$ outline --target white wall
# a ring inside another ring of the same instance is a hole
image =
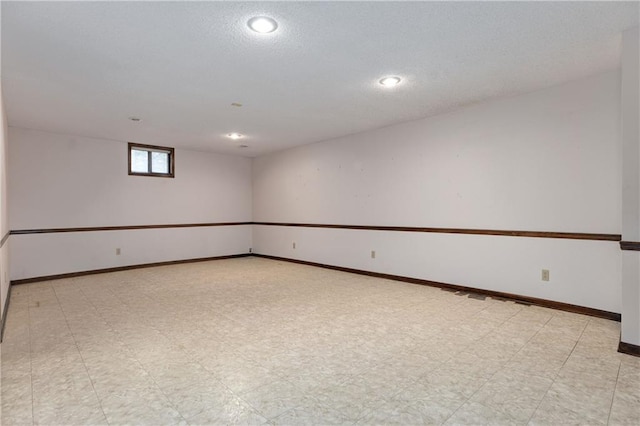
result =
[[[624,241],[631,241],[640,242],[640,100],[639,41],[640,35],[638,27],[623,32],[622,61],[622,75],[621,100],[622,118],[623,176],[622,189],[623,205],[622,214],[622,235]],[[622,286],[622,318],[621,341],[640,346],[640,251],[625,251],[622,258],[623,267]]]
[[[8,144],[7,131],[7,122],[2,95],[2,88],[0,83],[0,119],[2,123],[2,130],[0,134],[0,238],[2,238],[8,233],[10,229],[8,221],[7,172],[7,148]],[[8,239],[0,249],[0,319],[4,314],[4,309],[10,283],[9,279],[9,246],[10,242]]]
[[[110,141],[9,127],[9,154],[10,230],[53,228],[172,224],[251,221],[251,162],[246,158],[176,149],[175,179],[129,176],[127,172],[127,143]],[[11,276],[13,280],[40,276],[145,263],[245,253],[251,246],[251,226],[210,227],[17,235],[11,237]],[[115,256],[115,248],[121,248],[122,254]]]
[[[7,121],[2,92],[2,79],[0,74],[0,119],[2,123],[2,130],[0,134],[0,238],[4,237],[8,231],[7,196],[7,147],[8,143],[7,132]],[[4,245],[0,248],[0,318],[4,318],[5,313],[4,310],[5,302],[8,296],[9,286],[9,246],[9,241],[6,241]],[[2,389],[2,372],[0,368],[0,389]],[[2,410],[0,405],[0,420],[2,417]],[[1,20],[1,11],[2,7],[0,7],[0,22]],[[0,343],[0,359],[2,352]]]
[[[250,159],[182,150],[176,150],[176,179],[127,176],[126,143],[14,128],[9,128],[9,154],[10,230],[26,229],[235,221],[259,221],[501,229],[620,234],[621,225],[620,75],[617,70],[533,93],[476,105],[451,113],[298,148],[254,159],[253,182]],[[253,247],[255,252],[519,294],[621,312],[621,257],[617,242],[442,234],[291,228],[256,225],[214,228],[185,228],[26,235],[11,236],[11,279],[15,279],[135,264],[242,253]],[[540,269],[551,269],[551,282],[540,282]],[[122,248],[122,256],[115,256],[115,247]],[[377,252],[376,260],[369,257],[370,249]]]
[[[0,238],[3,238],[9,231],[8,216],[7,169],[8,162],[7,149],[8,145],[7,130],[7,120],[3,102],[1,78],[0,79],[0,119],[2,123],[2,130],[0,133]],[[5,306],[9,292],[10,281],[9,280],[9,251],[10,237],[0,249],[0,318],[5,319],[5,315],[9,312],[5,312]],[[2,388],[1,383],[2,373],[0,368],[0,389]],[[0,419],[2,418],[0,406]],[[2,350],[0,348],[0,355]]]
[[[480,104],[447,114],[289,150],[253,160],[254,221],[468,228],[620,234],[621,230],[621,152],[619,132],[620,71],[614,71],[528,94]],[[256,225],[254,229],[254,252],[520,294],[612,311],[620,312],[621,273],[619,245],[614,242],[441,234],[289,228]],[[550,269],[551,281],[547,284],[540,281],[541,268]],[[370,250],[377,250],[377,259],[370,259]]]

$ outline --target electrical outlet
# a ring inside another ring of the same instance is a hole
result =
[[[549,270],[545,269],[542,269],[541,276],[542,281],[549,281],[550,279],[550,275]]]
[[[116,255],[121,255],[121,250],[120,248],[116,248]]]
[[[371,258],[374,259],[376,258],[376,254],[375,250],[372,250],[371,253]]]
[[[295,249],[296,249],[296,244],[294,241],[292,244],[292,248]]]

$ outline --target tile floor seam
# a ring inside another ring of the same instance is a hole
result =
[[[190,423],[188,421],[173,402],[171,402],[171,398],[167,394],[160,386],[156,378],[142,363],[137,356],[134,356],[136,362],[140,368],[146,372],[153,381],[155,386],[166,399],[169,404],[180,416],[186,423]],[[106,323],[110,325],[112,329],[117,330],[109,321],[108,319],[104,317],[100,311],[96,307],[96,310]],[[115,333],[118,337],[118,339],[123,347],[125,347],[131,350],[131,347],[120,338],[117,331]],[[116,294],[109,289],[108,291],[117,299],[124,305],[128,305]],[[139,318],[141,316],[135,315]],[[158,330],[154,328],[154,330]],[[143,322],[147,321],[140,321]]]
[[[29,346],[30,368],[30,375],[31,397],[31,403],[32,411],[31,409],[32,419],[32,425],[35,425],[35,409],[33,379],[33,360],[32,337],[31,328],[32,324],[31,313],[31,293],[29,290],[28,295],[28,302],[27,309],[29,325],[28,329],[29,333]]]
[[[379,403],[378,401],[374,401],[369,404],[367,404],[367,408],[362,411],[358,417],[354,420],[354,424],[356,424],[362,419],[372,412],[374,408],[369,408]],[[387,398],[385,399],[390,399],[394,397],[399,394],[411,385],[412,384],[408,384],[398,389]],[[446,361],[442,361],[439,365],[443,364]],[[419,380],[419,378],[415,380],[415,381]]]
[[[145,371],[153,381],[155,386],[166,399],[169,404],[180,416],[185,422],[185,423],[190,424],[184,416],[172,402],[168,395],[166,394],[158,384],[155,377],[149,372],[136,356],[134,358],[141,369]],[[102,314],[92,301],[87,297],[82,288],[80,291],[83,296],[92,306],[96,312],[103,320],[107,324],[112,325]],[[114,333],[123,347],[130,347],[125,342],[120,339],[119,333],[116,330]],[[102,400],[99,397],[98,399],[102,408]]]
[[[95,388],[94,381],[90,374],[88,369],[83,355],[77,342],[76,338],[70,325],[64,308],[59,298],[54,284],[51,287],[65,319],[65,322],[80,356],[81,360],[90,382],[97,401],[100,406],[101,411],[107,424],[110,424],[100,400],[99,396]]]
[[[175,405],[171,402],[171,398],[166,393],[158,384],[156,377],[136,358],[136,359],[140,365],[150,376],[160,391],[167,399],[171,405],[189,425],[190,423]],[[214,379],[218,382],[229,392],[238,399],[244,402],[251,407],[254,411],[258,413],[267,420],[271,420],[262,415],[261,411],[258,410],[251,404],[230,388],[225,382],[218,379]],[[184,351],[180,350],[185,353],[187,358],[191,361],[200,366],[207,372],[211,373],[211,371],[201,364],[199,360],[195,359],[188,351]],[[167,339],[172,340],[160,329],[156,328],[153,324],[141,319],[141,321],[149,325],[153,329]],[[129,305],[120,296],[109,289],[113,296],[117,299],[124,305]],[[152,282],[148,281],[150,284],[154,284]],[[139,318],[141,317],[136,314]]]
[[[524,308],[520,308],[518,311],[503,321],[498,325],[494,327],[490,330],[486,332],[479,337],[473,341],[468,344],[471,345],[478,341],[489,334],[493,331],[509,321],[510,320],[519,314]],[[490,308],[490,306],[489,306],[475,314],[474,316],[479,315],[481,311],[482,312]]]
[[[291,407],[283,412],[269,418],[266,420],[271,421],[281,416],[282,416],[288,412],[300,407],[302,404]],[[371,410],[365,410],[354,420],[354,425],[361,419],[367,415]],[[363,370],[356,374],[351,375],[352,378],[356,378],[364,375],[368,371],[372,370],[373,367],[368,368],[370,369]],[[399,389],[393,394],[390,396],[392,397],[400,393],[405,388],[409,386],[409,383],[404,387]],[[314,398],[313,392],[305,392],[304,395],[311,398]],[[390,354],[381,361],[382,362],[390,359],[394,357],[394,355]],[[397,308],[396,310],[391,313],[402,312],[402,308]],[[407,335],[411,337],[417,337],[409,332]],[[410,306],[419,306],[418,302]],[[361,347],[365,346],[365,343],[363,343],[358,346]],[[373,401],[370,405],[374,405]],[[462,304],[462,301],[458,302]],[[254,409],[258,410],[254,406]],[[440,363],[441,365],[444,361]]]
[[[506,364],[518,355],[527,345],[527,343],[531,342],[549,322],[553,319],[553,314],[544,324],[540,326],[537,332],[531,336],[522,346],[519,350],[512,355],[505,363]],[[470,396],[467,402],[471,400],[475,394],[479,392],[482,388],[489,382],[487,381]],[[499,372],[497,371],[490,377],[492,378]],[[550,389],[553,383],[547,388],[547,392]],[[539,403],[544,399],[544,395],[540,399]],[[523,311],[521,309],[518,313]],[[535,410],[532,412],[535,413]],[[546,395],[546,390],[545,393]]]
[[[493,377],[500,371],[498,370],[493,373],[489,379],[488,379],[477,389],[448,417],[441,423],[443,424],[445,423],[450,419],[459,411],[461,407],[468,403]],[[539,331],[543,329],[546,324],[550,321],[552,317],[550,317],[545,323],[545,324],[540,327],[536,333],[532,336],[523,344],[521,348],[505,361],[504,361],[503,365],[505,365],[519,353],[526,345],[530,341],[537,335]],[[501,323],[502,324],[506,323],[508,320],[513,318],[519,314],[525,308],[523,307],[510,317],[506,320]]]
[[[580,341],[587,327],[591,320],[587,320],[583,328],[572,349],[568,356],[566,358],[562,366],[559,371],[566,365],[566,363],[569,359],[575,350],[575,349]]]
[[[356,423],[371,413],[375,409],[371,408],[371,409],[366,410],[355,420],[355,424]],[[450,417],[454,415],[457,410],[461,407],[473,397],[484,385],[479,388],[452,413]],[[519,310],[510,316],[500,323],[500,325],[504,324],[514,317],[518,315],[524,308],[520,308]],[[399,389],[393,394],[389,397],[392,398],[399,394],[411,385],[407,383],[407,385]],[[467,347],[472,345],[483,337],[489,334],[492,331],[487,331],[479,337],[473,341],[468,344]],[[456,355],[453,355],[437,364],[441,366],[454,359]],[[474,314],[469,316],[472,318],[491,307],[492,306],[487,306]],[[421,376],[414,381],[417,381],[430,373],[426,373]],[[497,372],[497,371],[484,383],[486,384]],[[500,326],[496,326],[494,329],[498,328]],[[393,357],[392,354],[389,358]],[[374,403],[370,404],[371,407]],[[446,422],[447,418],[443,423]],[[463,303],[462,301],[458,303]],[[410,403],[405,405],[409,405]]]
[[[590,321],[589,319],[584,326],[571,351],[564,361],[562,366],[554,376],[551,383],[547,389],[547,390],[538,403],[535,409],[532,413],[527,422],[527,425],[529,425],[537,412],[548,393],[555,383],[558,377],[559,377],[559,373],[566,363],[570,357],[581,338]],[[553,319],[556,315],[553,315],[549,320]]]
[[[614,388],[614,392],[612,394],[611,402],[610,406],[609,413],[607,420],[607,425],[611,424],[610,423],[611,415],[613,411],[613,406],[618,386],[618,382],[621,368],[623,364],[619,364],[617,373],[616,378],[616,384]]]

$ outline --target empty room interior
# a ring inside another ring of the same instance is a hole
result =
[[[639,2],[1,2],[0,277],[2,425],[419,425],[640,425],[640,255]]]

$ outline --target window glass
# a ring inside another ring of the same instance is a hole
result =
[[[131,171],[137,173],[149,173],[148,166],[148,158],[149,152],[147,151],[132,149],[131,152],[132,159],[131,164]]]
[[[165,174],[169,172],[169,154],[164,152],[159,152],[153,151],[155,152],[151,152],[152,158],[152,172],[155,173],[165,173]]]

